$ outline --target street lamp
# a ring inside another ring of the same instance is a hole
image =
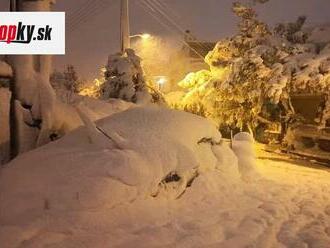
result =
[[[165,85],[168,81],[167,77],[165,76],[158,76],[154,77],[154,79],[159,91],[162,91],[163,90]]]
[[[151,38],[151,35],[147,33],[143,33],[145,34],[139,34],[128,36],[131,38],[139,37],[143,39],[143,40],[147,40],[147,39]]]

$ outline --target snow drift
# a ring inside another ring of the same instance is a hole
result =
[[[236,157],[226,144],[221,141],[221,136],[214,125],[202,118],[188,113],[152,107],[149,108],[134,108],[111,116],[97,122],[97,127],[105,133],[115,132],[121,139],[122,143],[119,149],[100,149],[98,145],[90,143],[86,129],[82,127],[61,139],[38,149],[22,155],[13,161],[1,172],[0,179],[1,203],[0,222],[6,224],[29,223],[41,217],[46,209],[57,210],[67,210],[92,209],[98,206],[113,206],[119,202],[134,199],[139,195],[144,196],[152,195],[156,196],[164,191],[171,199],[182,195],[186,188],[198,175],[216,170],[223,173],[223,182],[234,183],[239,180],[239,176]],[[171,185],[172,190],[168,191],[161,186],[165,184]],[[108,143],[115,142],[109,139]]]
[[[105,149],[90,141],[86,128],[82,127],[57,141],[20,156],[0,172],[0,244],[5,248],[20,247],[30,248],[53,247],[167,247],[279,247],[314,247],[326,247],[329,243],[328,226],[330,215],[328,172],[324,171],[299,167],[292,164],[270,160],[262,167],[263,173],[281,182],[270,181],[260,178],[248,182],[240,179],[240,172],[250,171],[251,167],[245,168],[245,161],[253,158],[252,139],[248,134],[238,134],[233,141],[233,151],[223,142],[216,128],[205,119],[186,113],[156,108],[133,108],[96,122],[96,129],[108,136],[109,144],[120,143],[119,148]],[[195,179],[184,187],[184,176],[191,176]],[[292,180],[286,180],[290,175]]]

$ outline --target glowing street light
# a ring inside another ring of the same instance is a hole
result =
[[[131,35],[130,38],[140,37],[141,38],[144,40],[146,40],[152,37],[151,36],[151,35],[147,33],[143,33],[145,34],[141,34]]]
[[[157,82],[157,84],[162,85],[164,85],[167,81],[165,77],[161,77]]]
[[[164,87],[164,86],[168,81],[167,77],[165,76],[157,76],[156,78],[155,76],[155,81],[157,85],[159,90],[161,91]]]

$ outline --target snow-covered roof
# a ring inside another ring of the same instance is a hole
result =
[[[211,42],[193,41],[190,41],[186,42],[186,45],[189,50],[189,56],[193,57],[194,58],[200,58],[200,56],[205,57],[209,52],[213,50],[216,44],[215,42]]]

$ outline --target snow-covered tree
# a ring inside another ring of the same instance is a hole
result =
[[[238,34],[230,38],[219,41],[214,50],[209,53],[205,59],[211,69],[189,74],[179,85],[186,90],[186,94],[176,105],[180,108],[203,115],[215,121],[219,124],[254,131],[261,124],[270,124],[274,122],[285,122],[297,120],[302,116],[297,116],[291,102],[291,95],[299,93],[327,94],[330,87],[330,44],[318,44],[308,41],[308,33],[304,32],[303,25],[305,21],[305,17],[299,17],[296,22],[276,26],[274,31],[258,20],[254,10],[239,3],[234,3],[233,12],[240,18]],[[281,131],[286,132],[283,126]]]
[[[136,103],[145,103],[151,101],[151,96],[148,91],[146,81],[144,77],[144,73],[141,64],[141,60],[135,53],[133,49],[127,49],[124,54],[120,54],[110,55],[108,61],[106,68],[105,77],[106,81],[101,85],[101,89],[100,95],[102,99],[117,98],[123,99],[123,100]]]
[[[73,65],[67,65],[65,70],[63,71],[65,72],[60,72],[56,70],[51,74],[50,80],[52,85],[54,89],[59,90],[64,90],[75,93],[79,93],[83,86],[83,80],[80,79]]]
[[[79,77],[73,65],[67,65],[65,70],[62,72],[60,72],[56,70],[51,74],[50,79],[51,84],[54,89],[55,89],[57,97],[64,102],[68,103],[72,102],[75,95],[80,94],[81,91],[85,88],[87,83]]]
[[[79,92],[82,86],[82,81],[80,80],[79,79],[77,74],[73,65],[68,65],[64,73],[65,82],[65,86],[68,90],[72,92],[77,93]]]
[[[276,26],[274,30],[276,34],[284,38],[285,38],[289,41],[295,43],[304,43],[307,41],[308,37],[307,33],[303,32],[303,30],[302,29],[306,21],[306,16],[300,16],[295,23],[281,23]]]
[[[105,82],[105,74],[106,70],[103,66],[100,70],[100,74],[98,78],[95,79],[91,82],[87,83],[83,85],[79,92],[79,95],[99,99],[101,95],[101,87]]]
[[[202,108],[206,116],[224,124],[232,126],[237,126],[242,129],[246,127],[252,129],[255,118],[260,112],[262,107],[265,88],[264,83],[267,79],[270,70],[264,65],[259,53],[264,52],[273,53],[272,49],[260,46],[265,43],[270,33],[267,26],[257,20],[255,11],[235,2],[233,10],[241,19],[239,25],[241,33],[231,39],[226,39],[219,42],[216,46],[213,51],[208,54],[205,60],[210,65],[210,71],[205,70],[188,75],[179,85],[184,88],[188,88],[188,92],[183,99],[183,104],[185,109],[196,108],[196,104]]]

